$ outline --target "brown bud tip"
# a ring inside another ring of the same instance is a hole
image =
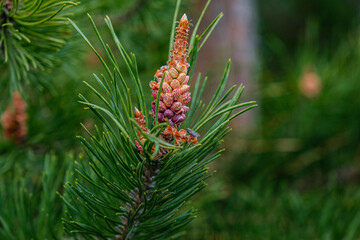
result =
[[[187,17],[185,13],[180,20],[179,25],[179,27],[185,29],[183,28],[188,28],[189,24],[188,18]]]
[[[188,19],[186,13],[185,15],[185,12],[180,20],[180,24],[184,24],[188,22]]]
[[[136,118],[141,118],[142,120],[143,116],[142,114],[135,106],[135,113],[134,111],[135,117]]]
[[[179,24],[176,29],[176,33],[174,41],[173,49],[171,51],[171,58],[168,62],[169,69],[173,67],[175,67],[179,65],[187,67],[188,65],[187,61],[186,61],[188,53],[187,44],[188,46],[187,38],[188,40],[189,22],[187,17],[185,13],[180,20]]]

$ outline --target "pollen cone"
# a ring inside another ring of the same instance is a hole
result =
[[[7,139],[12,140],[17,143],[21,143],[25,139],[27,135],[27,128],[26,124],[27,118],[26,109],[26,105],[25,101],[21,98],[20,93],[14,92],[12,101],[12,107],[8,106],[8,107],[1,117],[1,121],[3,129],[4,134]]]
[[[156,100],[162,78],[164,78],[164,81],[160,95],[159,108],[158,121],[163,122],[168,121],[171,126],[178,127],[186,118],[186,113],[190,110],[186,105],[191,101],[191,95],[188,91],[190,87],[187,84],[189,80],[189,76],[187,76],[187,71],[190,65],[187,63],[188,51],[188,42],[189,22],[185,13],[180,20],[176,29],[176,33],[172,50],[171,51],[171,57],[166,66],[162,66],[155,74],[156,81],[151,81],[150,86],[153,90],[152,94],[155,99],[152,104],[152,114],[155,119]]]

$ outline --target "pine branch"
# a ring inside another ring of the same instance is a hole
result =
[[[16,90],[22,90],[22,85],[29,80],[28,76],[29,72],[45,71],[46,69],[50,69],[59,61],[55,55],[65,44],[70,37],[71,30],[66,20],[66,16],[69,16],[67,9],[78,4],[71,1],[43,0],[3,0],[1,4],[0,29],[0,54],[3,60],[3,64],[0,68],[2,72],[8,72],[10,81],[8,85],[11,91]]]
[[[62,232],[59,220],[62,214],[62,208],[61,199],[57,197],[56,191],[61,191],[61,187],[64,179],[65,172],[71,162],[69,156],[61,159],[53,155],[37,157],[35,158],[29,154],[23,154],[17,157],[23,157],[25,162],[12,168],[11,172],[0,176],[0,235],[0,239],[60,239]],[[33,164],[38,164],[41,163],[41,169],[35,169]]]
[[[224,136],[230,132],[228,125],[232,119],[256,106],[254,102],[238,103],[244,88],[240,86],[231,97],[234,87],[224,93],[225,87],[230,69],[230,60],[226,66],[223,77],[212,98],[205,108],[199,108],[202,104],[201,95],[206,87],[204,83],[200,85],[201,75],[197,78],[193,99],[187,84],[190,80],[199,51],[221,16],[220,14],[200,36],[191,37],[195,41],[187,48],[188,21],[185,14],[179,22],[168,65],[162,67],[156,72],[154,81],[150,82],[154,98],[149,115],[137,69],[135,54],[129,54],[120,42],[108,16],[105,20],[111,35],[127,70],[130,82],[120,70],[119,62],[115,59],[115,55],[104,41],[91,17],[90,21],[106,56],[102,57],[90,41],[70,19],[72,24],[99,58],[106,71],[106,75],[95,76],[101,90],[87,84],[100,100],[98,104],[89,102],[84,96],[80,95],[81,102],[97,116],[103,125],[103,130],[98,129],[94,135],[88,131],[89,139],[79,137],[87,154],[88,164],[82,159],[76,162],[76,178],[69,178],[63,198],[68,208],[67,217],[63,219],[66,231],[71,235],[81,235],[87,238],[119,239],[161,239],[181,236],[184,226],[194,218],[196,211],[185,204],[191,197],[206,186],[205,180],[213,174],[208,172],[206,165],[219,157],[222,151],[215,151],[221,143]],[[138,109],[134,105],[131,97],[135,93]],[[192,99],[191,108],[186,106]],[[207,123],[215,121],[212,127]],[[188,130],[179,129],[181,125]]]

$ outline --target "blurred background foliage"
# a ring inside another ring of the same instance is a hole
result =
[[[258,115],[251,119],[257,123],[249,132],[246,125],[240,125],[241,129],[225,139],[226,151],[222,161],[218,161],[214,167],[218,172],[217,179],[212,179],[206,194],[198,197],[199,217],[189,234],[190,239],[357,239],[360,235],[359,196],[360,164],[360,127],[359,123],[360,107],[360,72],[358,66],[360,60],[359,9],[360,5],[358,1],[300,1],[296,0],[284,1],[274,0],[266,1],[258,0],[255,8],[258,23],[257,66],[254,76],[258,81],[257,86],[249,95],[255,94],[259,102]]]
[[[218,27],[225,29],[232,29],[230,11],[236,11],[235,5],[252,3],[250,9],[255,17],[250,27],[255,27],[256,38],[251,40],[256,46],[255,59],[249,79],[233,74],[235,84],[245,82],[247,96],[259,104],[257,112],[244,122],[234,124],[232,133],[226,138],[224,144],[227,150],[220,160],[209,168],[218,170],[215,177],[209,181],[209,186],[193,200],[199,209],[199,215],[189,228],[185,239],[355,239],[360,238],[360,189],[360,107],[360,34],[359,30],[360,4],[357,0],[256,0],[214,0],[205,19],[213,19],[216,13],[223,11],[225,16],[224,24]],[[65,174],[65,170],[71,162],[68,152],[79,153],[79,142],[74,135],[83,134],[79,123],[83,122],[90,129],[94,122],[77,102],[77,93],[91,95],[82,81],[93,82],[92,73],[100,71],[101,67],[96,57],[76,34],[72,34],[67,43],[57,54],[60,63],[42,73],[34,72],[29,74],[29,78],[37,78],[42,84],[38,85],[24,84],[22,94],[28,105],[28,135],[24,143],[18,144],[11,143],[0,134],[0,239],[24,239],[30,234],[35,239],[55,239],[61,236],[61,221],[55,221],[63,214],[53,193],[62,191],[60,180]],[[139,0],[135,1],[117,0],[89,0],[69,9],[72,18],[91,39],[96,39],[86,17],[87,11],[93,16],[103,36],[110,36],[102,26],[105,15],[109,15],[124,46],[136,54],[144,87],[148,84],[157,68],[165,63],[168,55],[168,41],[175,1],[169,0]],[[204,55],[199,60],[199,71],[204,71],[216,83],[219,78],[216,69],[222,69],[226,61],[218,60],[237,54],[246,54],[245,48],[233,52],[231,43],[228,50],[218,47],[224,42],[237,42],[220,29],[212,36],[215,40],[203,49]],[[205,3],[200,0],[185,0],[181,12],[187,12],[195,21]],[[39,230],[46,218],[46,211],[41,207],[47,200],[47,206],[56,206],[51,222],[53,227]],[[8,88],[1,87],[0,112],[4,111],[10,101]],[[11,208],[13,202],[23,202],[19,210]],[[20,223],[21,214],[27,214],[28,223]],[[44,172],[57,170],[59,174],[50,174],[50,179]],[[16,231],[19,224],[25,227],[23,231]],[[5,75],[1,74],[0,79],[4,87]],[[236,16],[247,16],[241,10]],[[56,237],[51,229],[59,229]],[[216,52],[214,56],[205,55],[212,51]],[[236,73],[240,68],[235,67],[231,70]]]

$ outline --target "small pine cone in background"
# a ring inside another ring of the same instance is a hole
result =
[[[156,81],[151,81],[149,86],[153,89],[152,94],[155,99],[152,104],[152,114],[155,119],[156,111],[156,100],[161,82],[164,77],[161,94],[160,95],[158,119],[159,122],[164,122],[168,121],[171,126],[178,127],[186,118],[186,113],[190,110],[186,105],[191,101],[191,95],[188,91],[190,87],[188,84],[189,76],[187,76],[187,72],[189,65],[186,60],[188,52],[187,45],[189,27],[189,23],[186,14],[184,14],[179,23],[177,29],[173,48],[171,51],[171,59],[168,61],[166,66],[162,66],[155,74]]]
[[[13,101],[12,106],[8,106],[6,110],[2,115],[1,120],[4,136],[9,140],[11,140],[18,144],[24,141],[27,135],[27,129],[26,122],[28,118],[26,111],[26,104],[19,94],[20,93],[14,91],[12,101]]]
[[[322,81],[320,77],[313,67],[312,68],[311,66],[306,68],[300,78],[299,85],[300,92],[306,97],[310,99],[318,97],[321,93],[322,89]]]

